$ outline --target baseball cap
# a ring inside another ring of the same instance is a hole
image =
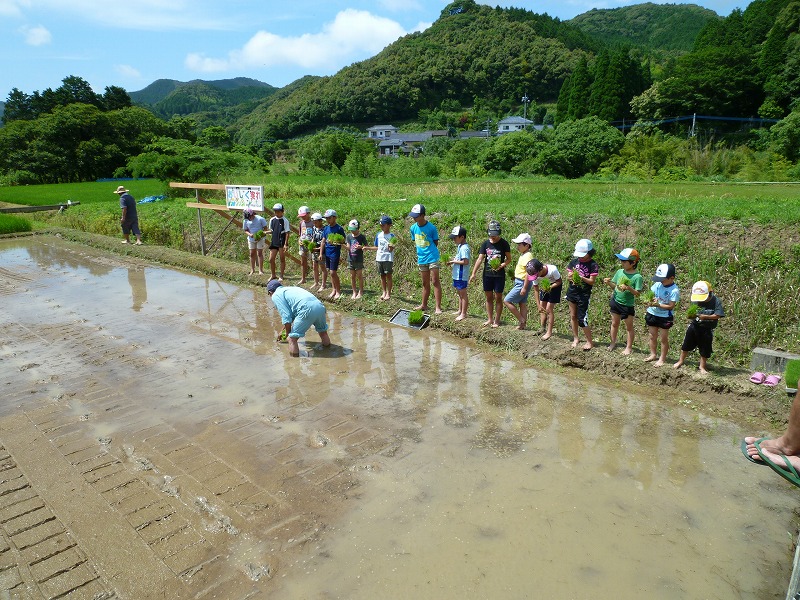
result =
[[[272,210],[275,211],[282,211],[284,210],[284,206],[280,203],[276,203],[275,205],[274,203]]]
[[[302,216],[307,215],[310,211],[308,207],[306,206],[301,206],[298,210],[298,216]]]
[[[269,281],[267,285],[267,292],[270,294],[274,293],[274,292],[277,288],[282,286],[282,285],[281,281],[277,279],[272,279],[274,280]]]
[[[392,224],[392,220],[390,216],[386,215],[382,215],[380,219],[380,225]]]
[[[522,233],[512,240],[513,243],[524,243],[530,245],[532,244],[532,240],[530,235],[527,233]]]
[[[417,204],[413,206],[409,215],[412,218],[416,218],[427,213],[424,205],[420,204]]]
[[[501,227],[498,221],[491,221],[488,226],[487,231],[489,236],[495,235],[499,236],[501,233]]]
[[[353,219],[349,222],[348,226],[348,230],[353,231],[360,229],[360,224],[358,220],[354,219]]]
[[[655,282],[660,282],[667,278],[674,277],[676,273],[674,264],[663,263],[658,266],[653,277],[650,279]]]
[[[691,302],[703,302],[707,300],[712,290],[711,285],[707,282],[702,280],[697,282],[692,286],[691,295]]]
[[[576,244],[573,256],[579,258],[586,256],[590,252],[594,249],[591,240],[587,239],[580,239]]]
[[[323,215],[317,212],[315,214],[314,212],[311,216],[312,221],[322,220],[323,219]]]
[[[255,214],[253,210],[251,209],[245,209],[242,214],[245,219],[251,220],[253,219]]]
[[[450,238],[455,238],[461,236],[466,236],[467,233],[465,228],[459,225],[454,227],[449,235]]]
[[[632,248],[625,248],[619,253],[614,256],[620,260],[631,261],[639,261],[639,254],[637,250]]]
[[[324,218],[334,217],[338,216],[336,211],[332,209],[327,209],[324,214]]]

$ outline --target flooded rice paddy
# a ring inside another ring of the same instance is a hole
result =
[[[678,410],[659,401],[681,390],[647,388],[571,370],[549,370],[487,353],[475,345],[432,330],[414,331],[328,309],[333,347],[322,348],[312,328],[296,360],[274,339],[280,322],[264,292],[104,253],[46,237],[0,241],[0,384],[0,444],[6,455],[0,493],[0,529],[16,578],[0,579],[8,590],[28,590],[48,597],[50,587],[72,593],[113,593],[122,598],[671,598],[782,598],[791,572],[791,523],[797,495],[781,478],[742,459],[737,441],[750,431],[698,413],[687,396]],[[57,549],[33,552],[63,538]]]

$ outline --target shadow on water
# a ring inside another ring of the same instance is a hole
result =
[[[52,274],[49,288],[29,306],[14,307],[15,318],[23,319],[47,309],[48,293],[57,294],[67,311],[53,315],[67,323],[79,317],[130,344],[172,359],[153,361],[148,368],[162,379],[150,391],[151,409],[211,438],[209,423],[198,416],[206,407],[233,406],[305,452],[297,463],[322,457],[358,475],[358,491],[345,496],[341,511],[283,572],[274,598],[781,598],[791,566],[786,533],[797,498],[785,483],[765,469],[754,468],[738,454],[739,427],[686,409],[666,408],[648,391],[586,374],[543,369],[482,353],[476,345],[432,331],[413,331],[328,310],[332,347],[323,349],[312,328],[297,360],[288,357],[285,345],[274,343],[280,319],[262,291],[149,266],[124,268],[105,258],[55,244],[25,244],[27,254],[0,250],[5,261],[26,269],[31,260]],[[355,434],[381,441],[373,449],[334,435],[342,414],[357,418]],[[132,297],[132,316],[117,325],[119,301],[127,298]],[[263,459],[245,442],[239,451],[249,463]],[[80,305],[89,285],[92,291],[91,306]],[[317,489],[319,503],[334,502]]]

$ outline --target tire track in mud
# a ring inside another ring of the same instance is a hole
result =
[[[97,308],[86,320],[67,309],[51,322],[23,322],[10,311],[1,317],[0,366],[10,375],[2,381],[7,400],[0,409],[0,442],[27,461],[23,470],[30,481],[41,488],[42,508],[30,497],[31,515],[51,504],[45,532],[64,546],[73,563],[58,574],[95,573],[82,586],[109,584],[97,593],[128,598],[155,597],[155,589],[165,590],[174,598],[265,597],[281,585],[273,577],[313,550],[315,542],[353,500],[359,472],[397,452],[388,423],[315,399],[287,400],[274,396],[266,402],[267,416],[249,413],[216,390],[175,401],[175,374],[184,374],[191,359],[193,372],[214,373],[214,360],[186,355],[186,337],[165,335],[190,323],[170,315],[150,316],[132,339],[114,335],[102,325],[114,312]],[[133,571],[102,558],[110,543],[98,529],[97,517],[123,540],[113,553],[125,550],[124,564],[139,564]],[[13,562],[1,571],[15,587],[38,585],[39,579],[22,561]],[[210,353],[230,344],[208,332],[200,341]],[[17,292],[16,302],[42,303],[33,286]],[[95,510],[89,515],[70,498],[75,491]],[[62,514],[68,514],[73,532],[56,530]],[[54,492],[47,482],[55,470],[62,480]],[[251,360],[252,351],[239,347],[233,349]],[[146,335],[158,340],[157,348],[148,345]],[[13,557],[14,545],[0,555]],[[193,328],[192,337],[204,335]]]

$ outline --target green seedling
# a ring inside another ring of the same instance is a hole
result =
[[[550,285],[550,280],[545,277],[543,278],[539,278],[538,281],[538,286],[540,291],[545,293],[549,292],[551,286]]]
[[[571,277],[573,285],[581,285],[582,281],[580,273],[578,269],[576,268],[572,273]]]
[[[257,241],[262,239],[265,235],[265,233],[263,229],[262,229],[253,234],[253,238]]]
[[[617,283],[617,287],[625,286],[629,286],[631,285],[631,281],[627,276],[623,275],[619,280]]]
[[[328,235],[327,243],[331,244],[342,245],[345,241],[345,235],[333,233]]]
[[[784,380],[787,388],[792,388],[797,389],[798,385],[798,381],[800,378],[800,359],[792,359],[787,361],[785,371]]]
[[[408,318],[408,323],[411,325],[418,325],[424,322],[424,313],[420,310],[414,310],[409,313]]]
[[[698,313],[699,308],[697,304],[691,304],[688,308],[686,312],[687,319],[691,320],[696,318]]]
[[[287,340],[287,334],[285,330],[283,331],[282,331],[279,337],[280,341],[282,341],[282,342]]]
[[[489,260],[489,265],[492,270],[497,270],[499,269],[501,264],[501,260],[499,258],[495,257]]]
[[[440,262],[443,264],[447,264],[450,260],[454,259],[450,255],[445,253],[441,253],[440,256]]]
[[[640,297],[642,301],[646,304],[649,304],[653,302],[655,298],[655,293],[651,290],[646,290],[641,293]]]
[[[316,244],[314,240],[310,239],[306,240],[303,240],[302,243],[303,247],[304,247],[309,251],[313,252],[316,248]]]

